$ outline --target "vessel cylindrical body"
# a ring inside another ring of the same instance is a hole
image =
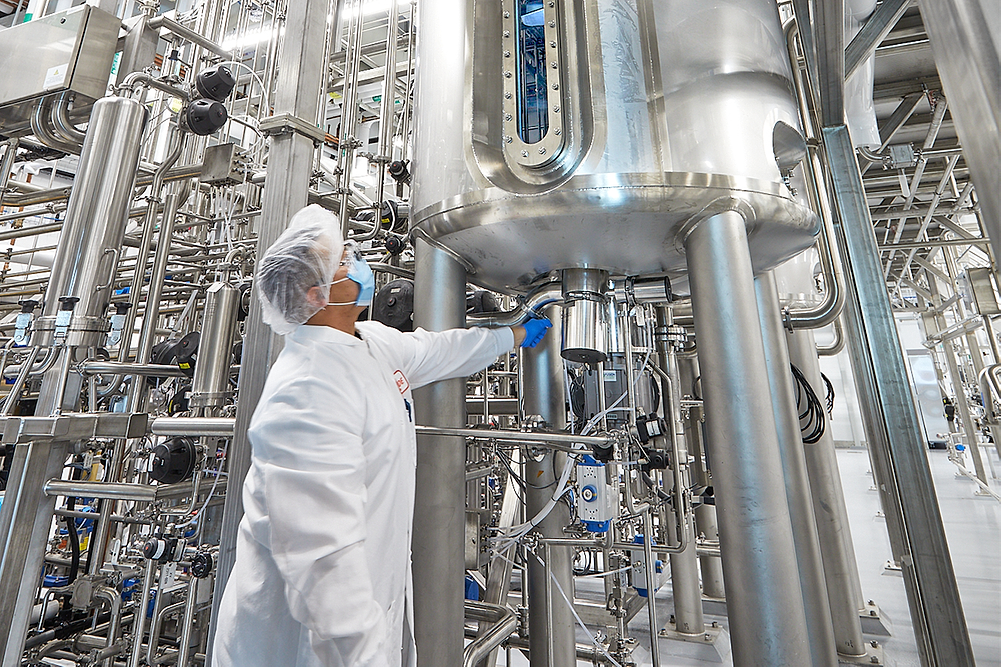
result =
[[[231,393],[228,389],[229,385],[230,364],[233,354],[232,348],[240,293],[235,287],[223,282],[217,282],[210,286],[206,292],[204,316],[199,343],[199,351],[192,384],[192,393],[189,404],[193,407],[217,407],[223,405]]]
[[[104,313],[112,293],[112,283],[122,245],[138,165],[142,134],[149,113],[144,105],[130,98],[106,97],[97,101],[94,105],[82,150],[73,189],[70,196],[41,316],[34,327],[37,333],[35,344],[47,345],[51,342],[61,296],[77,298],[67,343],[71,345],[96,345],[107,326]]]

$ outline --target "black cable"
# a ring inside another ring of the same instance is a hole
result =
[[[510,480],[517,484],[520,489],[516,488],[516,493],[521,501],[524,502],[525,498],[525,482],[516,474],[502,450],[497,449],[498,456],[508,473]]]
[[[669,502],[672,500],[671,496],[664,491],[660,486],[656,484],[647,472],[641,472],[641,479],[661,500]]]
[[[791,369],[797,384],[797,406],[801,429],[802,437],[804,444],[814,444],[818,442],[826,430],[826,417],[824,408],[813,389],[801,371],[795,365],[791,365]]]
[[[834,407],[835,393],[834,387],[831,381],[825,374],[821,373],[821,377],[825,383],[827,392],[826,397],[827,409],[828,413],[831,413]]]
[[[79,572],[80,560],[80,551],[79,536],[77,532],[75,517],[68,516],[63,518],[65,518],[68,535],[68,543],[70,547],[71,555],[71,564],[67,584],[72,584],[75,580]],[[66,509],[72,511],[75,507],[75,497],[69,496],[66,502]]]

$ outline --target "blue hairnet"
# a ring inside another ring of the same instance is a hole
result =
[[[262,318],[276,333],[284,335],[290,333],[324,307],[328,297],[324,294],[321,301],[307,299],[307,293],[313,286],[329,286],[340,263],[343,247],[338,217],[314,203],[293,214],[288,227],[268,249],[258,263],[256,277],[257,293],[262,305]]]

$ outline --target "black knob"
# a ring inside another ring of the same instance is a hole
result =
[[[189,129],[195,134],[201,136],[206,136],[213,133],[222,127],[228,121],[228,113],[225,106],[220,102],[207,99],[198,99],[189,104],[185,112],[185,118]]]
[[[23,300],[18,302],[21,307],[21,313],[32,313],[37,306],[39,302],[35,300]]]
[[[191,573],[198,578],[205,578],[211,573],[213,566],[213,559],[210,553],[206,552],[199,552],[192,558],[191,565]]]
[[[389,163],[388,167],[388,171],[391,177],[398,182],[405,182],[409,180],[410,176],[407,164],[405,161],[396,160]]]
[[[215,101],[222,102],[229,96],[236,84],[236,79],[229,68],[224,65],[219,65],[201,71],[196,77],[196,88],[200,95]]]
[[[399,255],[404,249],[406,245],[405,237],[390,235],[385,240],[385,250],[392,255]]]
[[[153,480],[166,484],[172,484],[180,482],[190,477],[194,470],[197,458],[195,445],[191,439],[184,437],[174,437],[156,446],[153,450],[153,456],[149,475]]]

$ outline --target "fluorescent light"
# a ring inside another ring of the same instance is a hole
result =
[[[358,14],[360,6],[362,16],[368,16],[376,14],[389,12],[392,4],[391,0],[360,0],[345,7],[343,13],[345,18],[352,17]],[[402,9],[411,4],[413,0],[397,0],[398,9]]]
[[[267,29],[262,28],[255,30],[247,31],[241,34],[231,36],[224,40],[221,45],[223,49],[228,51],[235,50],[240,50],[257,45],[263,42],[270,41],[274,32],[270,27]],[[279,36],[283,36],[285,31],[284,25],[279,30]]]

